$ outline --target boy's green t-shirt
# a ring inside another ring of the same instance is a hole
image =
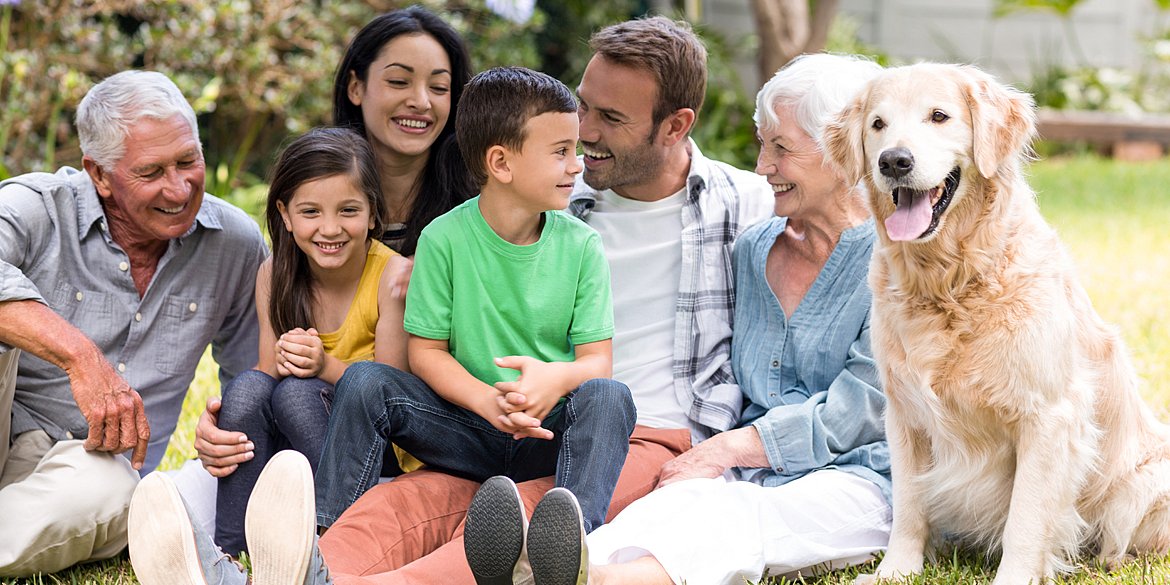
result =
[[[578,219],[560,211],[545,212],[545,224],[538,242],[521,247],[503,240],[485,222],[475,197],[432,221],[420,235],[406,301],[404,327],[408,333],[430,339],[447,339],[453,357],[476,378],[488,384],[517,379],[519,371],[495,366],[494,358],[512,355],[530,356],[546,362],[574,361],[574,346],[609,339],[614,334],[609,268],[598,233]]]

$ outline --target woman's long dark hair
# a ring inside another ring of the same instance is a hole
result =
[[[419,6],[412,6],[378,16],[361,29],[350,43],[336,73],[333,95],[333,116],[335,125],[354,129],[364,136],[368,136],[360,107],[349,101],[348,92],[351,70],[363,84],[367,81],[370,66],[384,45],[402,34],[425,34],[431,36],[443,47],[452,66],[451,109],[446,123],[431,147],[426,165],[415,184],[416,193],[405,227],[404,241],[397,251],[404,255],[413,256],[421,230],[434,219],[475,194],[478,188],[471,179],[457,145],[454,130],[459,100],[471,74],[470,58],[463,40],[451,26],[434,14]]]
[[[374,154],[365,137],[345,128],[316,128],[297,138],[286,147],[272,168],[266,212],[266,218],[272,246],[272,265],[268,312],[271,325],[277,336],[298,327],[306,328],[313,327],[312,308],[314,282],[306,256],[298,247],[290,231],[286,229],[277,203],[281,202],[286,209],[298,188],[306,183],[343,174],[367,197],[375,227],[369,231],[368,237],[378,238],[384,230],[385,203],[382,197]]]

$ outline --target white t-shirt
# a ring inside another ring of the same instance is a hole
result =
[[[609,190],[600,193],[586,222],[600,233],[611,270],[615,331],[613,339],[614,378],[629,386],[637,408],[638,424],[658,428],[690,428],[690,423],[685,413],[689,405],[681,405],[674,390],[672,367],[676,308],[682,261],[682,210],[685,200],[685,189],[656,202],[643,202],[624,198]]]

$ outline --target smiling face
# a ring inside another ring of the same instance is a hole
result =
[[[85,165],[94,181],[97,192],[102,199],[111,230],[117,236],[124,235],[134,242],[143,243],[166,241],[179,237],[189,230],[201,205],[204,191],[205,165],[200,146],[189,125],[180,115],[166,120],[143,119],[130,126],[125,142],[125,152],[110,170],[102,169],[86,158]]]
[[[525,124],[525,139],[521,150],[508,152],[508,167],[511,172],[510,190],[516,198],[516,204],[534,213],[566,208],[572,191],[576,175],[582,172],[582,165],[576,157],[576,146],[578,138],[578,121],[575,113],[549,112],[530,118]]]
[[[653,120],[653,109],[658,90],[657,84],[649,72],[613,63],[596,54],[588,64],[578,87],[580,131],[585,166],[584,181],[596,190],[612,189],[621,195],[652,182],[660,176],[668,155],[668,149],[656,143],[657,130]]]
[[[398,36],[385,44],[369,68],[364,83],[352,71],[347,93],[351,102],[360,107],[368,138],[380,157],[401,158],[407,159],[425,155],[448,121],[451,105],[452,68],[447,53],[433,37],[421,33]]]
[[[365,244],[370,230],[374,228],[374,221],[366,195],[355,185],[351,177],[339,174],[304,183],[296,189],[287,206],[282,202],[276,202],[286,230],[291,233],[297,246],[308,258],[312,272],[336,270],[364,262],[367,251]]]
[[[866,163],[877,192],[871,193],[879,218],[883,218],[887,234],[893,241],[929,241],[945,223],[948,211],[960,202],[964,194],[964,172],[974,173],[975,165],[971,154],[973,131],[969,109],[962,86],[940,72],[933,75],[909,68],[889,72],[874,85],[864,108],[863,140]]]
[[[775,199],[774,210],[776,216],[803,219],[816,215],[825,215],[840,207],[833,205],[842,193],[848,190],[848,185],[835,174],[825,163],[824,155],[814,140],[800,128],[795,119],[792,106],[781,106],[774,109],[779,123],[775,127],[759,131],[761,146],[755,172],[766,177],[773,190]]]

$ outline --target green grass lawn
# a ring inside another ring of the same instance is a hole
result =
[[[1046,217],[1056,226],[1078,264],[1082,280],[1102,317],[1118,325],[1130,348],[1137,370],[1144,380],[1142,392],[1162,420],[1170,421],[1170,262],[1170,162],[1127,164],[1092,158],[1073,158],[1038,162],[1031,167],[1032,182]],[[180,422],[163,465],[173,469],[192,456],[193,426],[207,396],[219,393],[212,362],[205,356]],[[1170,559],[1143,558],[1112,574],[1086,561],[1081,571],[1060,581],[1071,584],[1137,584],[1170,583]],[[124,585],[136,583],[125,555],[118,559],[23,581],[37,585],[66,584]],[[994,564],[980,557],[955,553],[945,557],[913,583],[964,584],[990,581]],[[800,582],[821,585],[849,584],[858,570],[846,570]],[[771,585],[791,582],[777,579]]]

